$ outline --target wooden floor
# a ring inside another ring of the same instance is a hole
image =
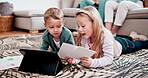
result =
[[[22,31],[10,31],[8,32],[0,32],[0,37],[2,37],[13,36],[25,34],[30,34],[30,33]]]
[[[11,30],[13,31],[1,32],[0,33],[0,37],[1,37],[14,36],[26,34],[32,34],[28,32],[30,31],[22,30]],[[42,31],[38,33],[43,33],[43,31]]]

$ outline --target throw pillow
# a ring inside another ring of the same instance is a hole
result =
[[[1,16],[12,16],[13,12],[13,5],[7,2],[1,2],[0,5],[0,12]]]
[[[122,1],[128,1],[137,2],[137,0],[120,0],[116,1],[119,3]]]

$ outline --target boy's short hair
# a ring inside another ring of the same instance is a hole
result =
[[[57,8],[49,8],[49,10],[48,8],[44,14],[44,22],[45,20],[45,23],[48,18],[59,19],[57,20],[63,19],[64,15],[62,11],[63,10],[61,10]]]

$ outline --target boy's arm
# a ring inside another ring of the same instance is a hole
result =
[[[42,38],[42,44],[40,49],[43,50],[48,50],[49,46],[49,42],[47,41],[48,39],[47,35],[48,37],[48,30],[45,30]]]
[[[61,36],[61,42],[60,40],[61,44],[61,46],[63,42],[68,43],[74,45],[75,45],[74,39],[72,33],[68,28],[64,27],[63,28]]]
[[[44,50],[48,50],[49,46],[49,44],[43,39],[41,48],[39,49]]]
[[[71,33],[68,37],[67,43],[74,45],[75,45],[74,39],[72,34]]]

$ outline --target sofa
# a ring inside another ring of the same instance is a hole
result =
[[[28,30],[29,30],[30,33],[38,33],[40,29],[41,30],[45,29],[45,27],[43,23],[44,22],[43,13],[44,15],[44,10],[17,10],[19,11],[14,11],[15,19],[14,23],[14,27],[17,28]]]
[[[146,35],[148,38],[148,25],[147,27],[148,23],[148,8],[142,8],[140,9],[136,9],[129,11],[127,17],[124,22],[122,27],[118,30],[117,35],[124,35],[129,36],[132,31],[134,31],[140,34]],[[65,26],[69,28],[69,29],[76,30],[77,27],[75,19],[75,12],[79,9],[75,7],[80,3],[81,0],[62,0],[62,9],[64,13],[65,22]]]
[[[36,10],[20,10],[14,11],[15,20],[14,23],[14,27],[17,28],[28,30],[29,30],[30,33],[38,33],[39,30],[44,30],[45,28],[44,23],[43,25],[44,21],[43,15],[45,11],[46,10],[40,10],[34,9]],[[60,3],[60,7],[59,8],[63,10],[64,14],[65,24],[66,27],[70,29],[76,29],[75,16],[74,17],[76,10],[77,9],[73,7],[75,7],[79,4],[81,0],[60,0],[59,3]],[[51,7],[53,6],[50,6],[47,8]],[[71,15],[72,13],[72,17]]]
[[[137,9],[129,11],[125,21],[124,22],[121,28],[117,31],[117,35],[130,35],[131,32],[134,31],[140,34],[142,34],[148,37],[148,8],[143,8],[141,9]]]
[[[75,15],[76,11],[80,8],[76,8],[80,2],[82,0],[61,0],[61,8],[64,14],[65,26],[68,28],[72,30],[76,30],[77,27],[75,17]]]
[[[148,25],[147,27],[148,23],[148,8],[144,8],[140,9],[136,9],[128,12],[128,14],[126,20],[124,22],[122,27],[118,30],[117,35],[129,35],[131,31],[136,31],[138,33],[148,36],[148,31],[147,33]],[[14,12],[15,18],[15,27],[28,30],[31,32],[32,32],[36,31],[35,32],[39,30],[45,29],[44,25],[43,24],[43,15],[44,11],[39,11],[41,10],[32,11],[28,10],[26,11],[16,11]],[[82,0],[60,0],[60,8],[63,10],[65,22],[65,26],[71,30],[76,30],[77,27],[75,17],[75,15],[76,11],[80,8],[76,8],[80,2]]]

